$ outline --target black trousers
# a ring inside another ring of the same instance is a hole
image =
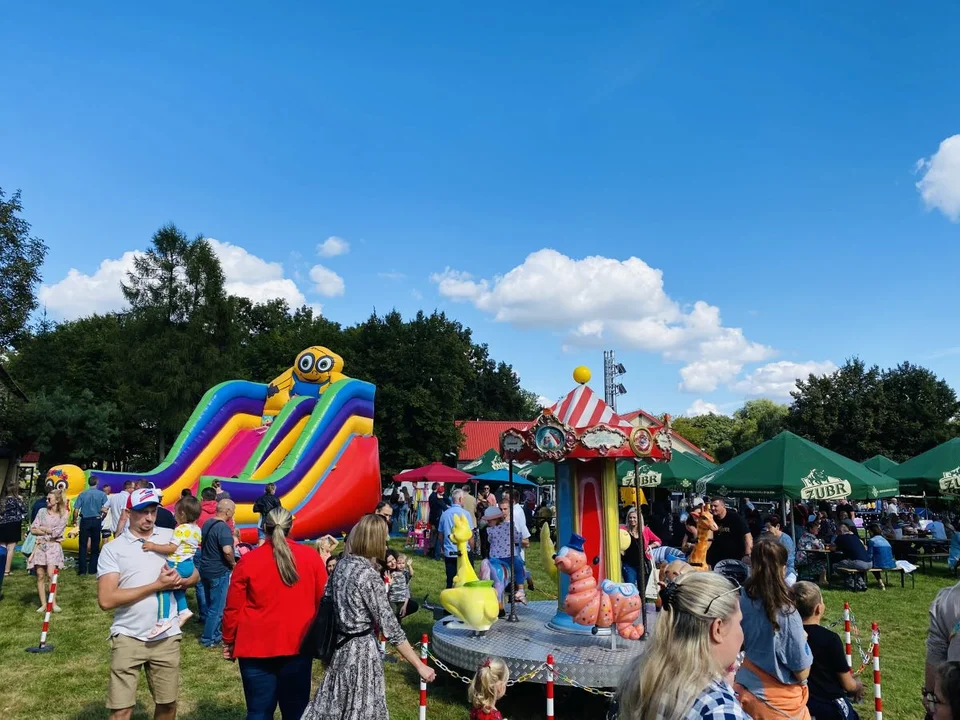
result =
[[[457,569],[458,557],[450,557],[444,556],[446,575],[446,588],[452,588],[455,576],[457,575]]]
[[[83,575],[87,573],[96,575],[100,549],[102,524],[100,516],[93,518],[81,518],[79,525],[79,551],[78,574]],[[87,545],[89,539],[91,547],[88,560]]]

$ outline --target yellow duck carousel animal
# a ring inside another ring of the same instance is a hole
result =
[[[469,560],[468,542],[474,536],[466,517],[457,514],[454,518],[454,527],[449,537],[458,548],[457,573],[454,579],[454,587],[443,590],[439,596],[442,606],[471,629],[477,632],[486,632],[498,618],[499,605],[492,581],[479,580]]]
[[[343,358],[327,348],[320,346],[312,346],[299,353],[293,365],[268,384],[267,397],[263,414],[267,416],[275,416],[289,400],[293,396],[302,396],[319,397],[331,384],[347,377],[342,372],[344,365]]]

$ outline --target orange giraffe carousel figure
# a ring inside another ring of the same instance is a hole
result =
[[[703,571],[708,571],[710,568],[706,561],[707,553],[712,541],[712,533],[717,531],[718,527],[709,509],[705,505],[700,508],[697,525],[697,542],[687,561],[692,566],[694,570]]]

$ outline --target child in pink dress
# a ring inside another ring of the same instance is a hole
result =
[[[468,688],[468,697],[471,705],[470,720],[504,720],[502,714],[496,709],[495,704],[505,694],[507,683],[509,679],[509,670],[504,661],[498,658],[488,657],[482,662]]]

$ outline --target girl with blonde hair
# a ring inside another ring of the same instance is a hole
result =
[[[369,514],[363,517],[347,536],[345,552],[327,586],[326,594],[333,599],[340,639],[317,693],[304,714],[302,720],[386,720],[390,717],[387,709],[383,663],[374,629],[378,628],[385,637],[416,670],[424,681],[433,682],[436,672],[422,662],[408,641],[388,601],[387,590],[376,564],[384,562],[387,548],[387,525],[379,515]]]
[[[663,605],[650,648],[624,669],[618,692],[619,720],[694,720],[707,717],[722,717],[726,720],[748,720],[729,683],[734,671],[743,638],[738,589],[723,577],[713,572],[685,573],[661,590]]]
[[[38,614],[44,612],[48,598],[49,586],[55,568],[64,568],[64,554],[61,546],[68,521],[68,513],[63,490],[57,489],[49,492],[46,497],[46,507],[39,512],[30,527],[30,532],[36,539],[34,549],[27,560],[27,568],[36,570],[38,595],[40,599],[40,606],[37,610]],[[60,612],[61,608],[56,602],[55,597],[54,612]]]
[[[503,660],[499,658],[488,657],[480,665],[468,688],[468,698],[471,705],[470,720],[503,720],[502,714],[495,707],[497,701],[505,695],[509,674],[509,669]]]
[[[263,519],[264,544],[246,553],[237,563],[231,577],[222,624],[224,659],[238,661],[249,717],[273,717],[278,705],[284,720],[299,720],[310,699],[312,656],[300,653],[304,639],[315,616],[327,583],[325,563],[311,547],[287,541],[295,518],[283,506],[271,509]]]

